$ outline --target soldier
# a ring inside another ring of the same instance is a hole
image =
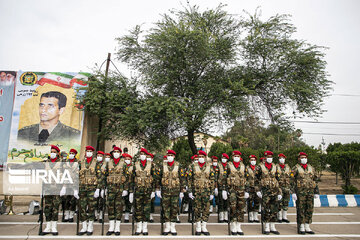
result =
[[[59,195],[49,195],[58,188],[51,186],[48,187],[47,186],[45,192],[48,191],[48,195],[44,195],[44,212],[46,220],[46,228],[39,234],[41,235],[45,235],[47,234],[58,235],[57,226],[58,215],[59,207],[61,200]],[[51,150],[50,157],[46,162],[51,169],[61,168],[60,157],[60,150],[57,146],[53,145],[51,145]],[[60,195],[64,195],[66,193],[62,193],[64,188],[62,188],[60,192]]]
[[[245,166],[242,162],[241,155],[241,151],[233,151],[232,156],[233,162],[230,162],[226,173],[227,183],[226,187],[229,193],[230,215],[230,227],[232,235],[244,235],[244,234],[241,228],[241,224],[244,220],[244,213],[246,204],[245,200],[250,196],[247,191],[248,187],[246,180],[247,175]],[[225,191],[223,191],[223,199],[226,200],[229,194]]]
[[[87,146],[86,149],[85,157],[81,163],[79,173],[80,183],[79,187],[80,191],[80,210],[79,208],[80,216],[80,220],[82,223],[82,228],[79,233],[79,235],[85,235],[83,234],[92,235],[93,233],[93,223],[95,218],[95,214],[96,200],[100,195],[103,195],[103,190],[100,194],[100,189],[103,188],[102,162],[104,153],[98,150],[96,159],[93,158],[93,154],[95,149],[91,146]],[[74,196],[77,197],[77,193],[74,193]]]
[[[273,153],[270,151],[265,151],[264,154],[266,158],[265,163],[259,164],[256,168],[256,175],[255,188],[257,192],[257,196],[262,199],[262,218],[265,225],[264,232],[267,235],[271,233],[280,234],[275,227],[275,223],[278,211],[278,203],[282,198],[282,194],[281,189],[277,180],[277,169],[276,165],[272,163],[273,159]]]
[[[100,194],[101,198],[97,198],[97,200],[95,210],[95,221],[99,221],[99,223],[102,223],[103,219],[103,211],[105,203],[106,202],[101,199],[102,198],[104,197],[105,185],[104,187],[105,180],[105,176],[103,175],[107,174],[107,172],[106,165],[107,167],[106,161],[104,164],[105,153],[101,151],[98,151],[97,154],[96,173],[98,180],[99,178],[101,188],[100,189]]]
[[[214,200],[210,201],[210,207],[209,212],[212,213],[213,211],[213,203],[215,199],[215,206],[218,206],[218,184],[217,184],[219,173],[218,161],[218,157],[214,156],[211,157],[212,161],[212,165],[215,173],[215,185],[214,196]]]
[[[292,183],[292,187],[293,191],[292,198],[296,201],[297,215],[297,222],[300,226],[299,227],[299,233],[302,234],[308,233],[309,234],[315,234],[310,228],[310,224],[312,223],[312,218],[314,203],[314,198],[319,198],[319,191],[317,183],[318,177],[316,173],[314,168],[309,164],[307,159],[308,155],[304,152],[300,152],[298,156],[299,163],[294,166],[292,170],[294,179]]]
[[[145,148],[141,148],[140,153],[140,161],[136,161],[133,166],[134,185],[135,199],[135,218],[137,223],[137,227],[135,235],[139,235],[143,232],[143,235],[148,235],[147,223],[148,223],[150,219],[151,203],[151,199],[155,197],[155,192],[153,192],[154,186],[154,177],[156,169],[154,165],[151,161],[147,161],[147,157],[148,153]]]
[[[173,235],[177,235],[175,226],[177,221],[177,217],[179,205],[179,197],[183,198],[184,185],[185,172],[180,166],[179,162],[175,161],[176,152],[172,150],[167,150],[167,162],[159,165],[157,172],[157,186],[156,195],[160,198],[162,198],[162,207],[164,215],[165,228],[163,234],[163,235],[167,235],[170,233]]]
[[[151,199],[151,203],[150,218],[150,222],[152,223],[154,222],[153,215],[155,211],[155,197]],[[153,162],[154,156],[152,153],[148,153],[147,156],[147,161]],[[154,192],[155,190],[155,185],[152,191]]]
[[[130,154],[128,158],[127,155],[125,155],[124,156],[125,152],[122,157],[126,156],[125,157],[124,161],[126,165],[128,178],[129,191],[130,193],[130,184],[132,180],[131,178],[131,174],[133,171],[132,158]],[[125,207],[125,211],[124,222],[127,223],[129,222],[129,217],[132,205],[131,207],[131,205],[129,196],[131,195],[132,197],[133,198],[133,193],[131,193],[126,196],[124,196]],[[131,199],[131,203],[133,200],[133,199]]]
[[[255,187],[255,176],[256,170],[255,172],[257,156],[253,155],[248,156],[250,160],[250,164],[251,165],[247,166],[247,172],[248,176],[247,179],[249,186],[249,192],[248,207],[249,221],[250,223],[255,222],[259,223],[258,216],[258,211],[260,203],[260,199],[259,198],[256,194]]]
[[[290,180],[291,170],[288,164],[285,163],[286,156],[281,153],[278,155],[279,159],[279,163],[277,164],[278,178],[279,185],[282,191],[282,199],[279,203],[278,222],[284,222],[289,223],[289,221],[287,218],[287,214],[288,206],[290,198]]]
[[[188,168],[188,172],[189,198],[194,199],[194,212],[196,224],[196,231],[195,235],[201,235],[202,232],[205,235],[210,235],[206,227],[207,222],[209,217],[209,200],[213,199],[214,195],[213,195],[215,187],[215,173],[213,169],[210,164],[206,162],[206,158],[207,154],[203,151],[201,149],[198,153],[198,161],[191,164]]]
[[[221,162],[219,165],[219,172],[217,184],[218,188],[218,192],[222,193],[218,195],[218,200],[219,204],[218,202],[219,219],[219,223],[227,222],[228,220],[228,212],[227,210],[229,205],[228,204],[228,200],[224,200],[223,195],[223,191],[226,191],[227,179],[228,164],[229,156],[225,153],[222,154]]]
[[[115,232],[115,235],[120,235],[120,225],[122,217],[123,209],[125,203],[123,197],[128,195],[129,183],[129,175],[127,169],[127,164],[123,161],[119,159],[110,159],[108,165],[107,188],[107,200],[109,223],[109,227],[108,231],[105,235],[111,235]],[[123,154],[124,159],[132,159],[131,155],[127,154]],[[121,152],[121,148],[115,147],[114,150]]]

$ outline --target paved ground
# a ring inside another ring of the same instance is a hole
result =
[[[59,223],[58,228],[59,232],[58,236],[49,236],[42,237],[37,235],[38,231],[37,216],[18,215],[10,216],[4,215],[0,216],[0,239],[35,239],[39,238],[50,239],[107,239],[111,238],[134,239],[148,238],[155,239],[168,239],[172,238],[183,239],[201,238],[206,239],[245,238],[250,238],[265,239],[269,238],[276,239],[289,239],[309,237],[313,239],[360,239],[360,208],[316,208],[313,220],[312,229],[317,233],[314,235],[300,235],[296,234],[295,209],[291,208],[289,211],[289,220],[292,222],[288,224],[283,223],[276,226],[282,235],[269,235],[265,236],[261,234],[261,228],[260,224],[252,223],[244,223],[242,228],[246,236],[227,236],[227,224],[221,224],[217,223],[217,215],[212,214],[208,225],[208,229],[211,233],[211,237],[205,236],[197,237],[191,235],[191,224],[187,223],[187,219],[185,215],[180,216],[182,223],[177,225],[178,236],[160,236],[159,214],[155,215],[155,223],[149,223],[149,236],[131,236],[131,224],[127,223],[121,224],[121,236],[101,236],[101,225],[95,222],[94,235],[82,237],[75,236],[76,228],[76,223]],[[107,230],[107,224],[105,224],[105,233]]]

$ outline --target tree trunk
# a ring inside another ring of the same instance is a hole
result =
[[[194,140],[194,130],[188,130],[187,132],[188,142],[193,154],[196,154],[197,152],[196,146]]]

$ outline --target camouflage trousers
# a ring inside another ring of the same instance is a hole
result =
[[[153,213],[155,212],[155,197],[151,199],[151,208],[150,212]]]
[[[297,222],[300,224],[307,223],[311,224],[312,223],[312,219],[314,204],[314,194],[312,189],[312,191],[300,190],[301,191],[297,191],[296,210],[297,208]]]
[[[248,207],[249,212],[254,212],[259,210],[260,203],[260,199],[257,195],[254,189],[253,191],[249,191]]]
[[[96,189],[96,186],[88,186],[86,187],[80,187],[80,191],[79,195],[80,199],[79,198],[80,204],[80,211],[79,209],[80,215],[80,221],[82,222],[88,220],[94,221],[95,217],[95,208],[97,203],[97,199],[95,198],[94,197],[94,193]]]
[[[123,192],[120,188],[115,185],[108,187],[107,196],[107,202],[108,214],[109,220],[121,220],[123,212],[124,204],[125,206],[125,201],[123,197],[122,196],[122,192]]]
[[[244,222],[244,215],[245,211],[246,203],[244,196],[244,189],[230,189],[229,193],[230,215],[230,221]]]
[[[228,200],[224,200],[222,196],[222,190],[223,189],[219,190],[219,193],[217,197],[216,198],[218,202],[217,201],[218,209],[219,212],[228,211],[229,203],[229,201]]]
[[[209,210],[210,204],[209,200],[211,193],[209,189],[204,189],[202,190],[197,190],[194,195],[195,199],[193,200],[194,202],[193,207],[194,205],[194,210],[193,208],[194,213],[194,217],[196,222],[201,221],[207,222],[209,217]]]
[[[62,201],[64,201],[64,210],[66,210],[75,211],[76,209],[77,200],[74,196],[70,195],[66,195],[68,196],[64,196]]]
[[[61,202],[61,200],[60,196],[56,195],[46,195],[48,196],[44,196],[44,212],[46,220],[47,221],[56,221],[58,220],[58,216],[59,206]]]
[[[264,190],[263,188],[262,193],[262,209],[263,215],[262,217],[264,222],[276,222],[277,220],[277,214],[279,210],[279,202],[277,199],[277,191],[269,190]]]
[[[287,211],[288,209],[288,207],[290,199],[290,189],[286,188],[282,188],[282,199],[279,203],[279,210],[282,210]]]
[[[140,222],[141,221],[145,222],[149,222],[150,218],[151,204],[151,197],[152,189],[142,188],[137,188],[135,192],[134,200],[135,202],[135,218],[136,222]]]
[[[162,207],[164,215],[164,222],[176,222],[177,220],[177,215],[179,208],[179,191],[177,190],[163,190],[162,193]]]

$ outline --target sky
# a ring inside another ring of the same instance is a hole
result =
[[[147,1],[134,0],[130,1],[111,0],[0,0],[0,70],[7,70],[72,72],[85,71],[90,72],[96,65],[102,63],[110,52],[116,65],[125,75],[129,74],[129,68],[115,59],[117,43],[115,39],[128,33],[135,25],[142,24],[144,28],[148,28],[161,18],[161,14],[166,13],[171,9],[181,9],[186,1],[159,0]],[[292,14],[291,21],[298,28],[294,37],[304,40],[312,44],[329,47],[326,51],[327,71],[329,75],[329,79],[335,83],[329,97],[325,99],[325,103],[323,109],[327,111],[318,119],[300,119],[320,122],[318,123],[295,123],[295,127],[303,130],[304,134],[302,138],[308,144],[317,147],[324,138],[325,145],[336,142],[347,143],[353,141],[360,141],[360,79],[357,71],[359,66],[360,46],[360,1],[354,0],[228,0],[221,1],[206,0],[189,0],[191,5],[198,5],[203,10],[216,7],[221,3],[226,4],[225,10],[232,14],[243,14],[243,10],[254,14],[256,7],[261,7],[262,15],[264,20],[276,14]],[[346,124],[321,123],[323,122],[341,122]]]

